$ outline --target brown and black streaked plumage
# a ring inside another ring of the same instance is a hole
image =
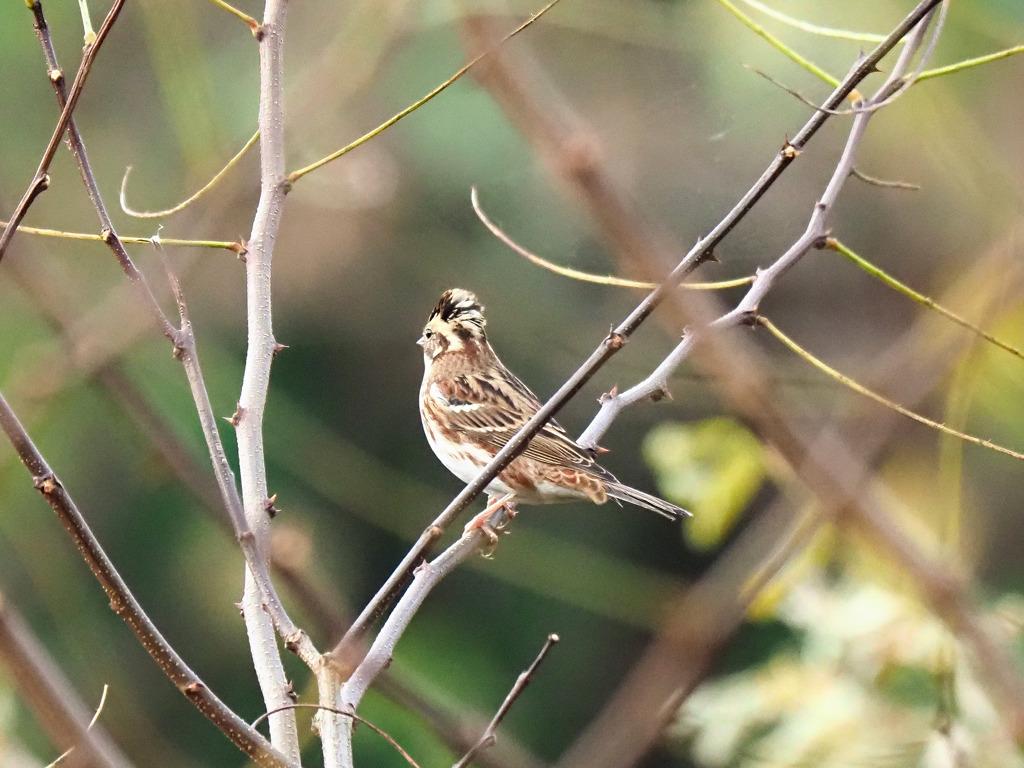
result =
[[[542,406],[536,395],[501,363],[486,338],[483,308],[472,293],[462,289],[446,290],[429,317],[419,342],[424,352],[425,372],[420,391],[421,418],[429,444],[444,465],[464,482],[470,482],[531,416]],[[610,497],[649,509],[673,520],[690,513],[659,498],[621,484],[612,474],[595,462],[592,453],[575,442],[558,423],[549,421],[523,451],[486,489],[491,498],[513,493],[515,500],[532,505],[586,499],[601,505]]]

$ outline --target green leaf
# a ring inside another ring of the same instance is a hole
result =
[[[762,448],[758,440],[740,424],[728,418],[713,418],[691,424],[667,424],[659,426],[648,435],[644,444],[644,455],[655,474],[661,490],[666,497],[685,506],[695,517],[685,526],[689,540],[696,547],[709,548],[718,544],[731,529],[735,521],[759,488],[765,476],[765,466]]]

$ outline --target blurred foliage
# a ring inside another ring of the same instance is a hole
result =
[[[881,585],[845,578],[828,578],[821,571],[801,579],[779,606],[778,618],[800,636],[799,648],[776,654],[757,667],[709,683],[687,700],[674,733],[702,766],[820,766],[824,768],[855,765],[932,768],[964,765],[1009,767],[1024,765],[1024,758],[999,717],[998,704],[987,695],[954,639],[935,618],[923,612],[914,599]],[[1019,640],[1024,604],[1016,595],[995,605],[984,621],[998,630],[1004,642]]]
[[[542,397],[555,390],[641,294],[567,281],[523,261],[490,236],[468,206],[473,184],[488,215],[525,246],[568,267],[630,276],[593,220],[480,85],[467,78],[378,138],[296,184],[287,201],[275,258],[275,335],[290,347],[275,360],[267,418],[267,472],[300,567],[342,616],[358,611],[460,484],[439,465],[422,437],[416,403],[422,360],[413,342],[441,290],[456,285],[475,290],[488,309],[490,335],[501,357]],[[673,402],[632,408],[605,438],[605,464],[627,483],[664,492],[697,512],[685,534],[640,510],[580,505],[524,510],[494,555],[458,571],[432,595],[396,650],[395,666],[442,703],[491,713],[550,631],[564,638],[502,728],[544,759],[554,760],[576,739],[642,652],[668,607],[748,520],[794,492],[764,478],[766,450],[723,414],[712,388],[686,367],[672,379]],[[217,508],[204,502],[206,453],[184,377],[103,245],[18,235],[0,267],[0,386],[79,504],[118,567],[161,630],[215,691],[250,720],[263,711],[237,609],[243,562]],[[714,679],[687,704],[677,741],[648,757],[647,768],[836,759],[880,765],[945,748],[936,721],[943,681],[953,675],[957,702],[948,736],[986,766],[1005,753],[967,660],[868,550],[819,540],[754,603],[753,616],[783,625],[747,627],[727,652],[735,676]],[[622,194],[678,244],[692,243],[729,209],[810,113],[807,107],[743,67],[756,66],[813,99],[827,90],[711,0],[567,0],[507,48],[534,57],[550,84],[537,83],[548,114],[570,113]],[[873,120],[857,166],[871,175],[916,182],[920,192],[881,189],[850,179],[831,222],[836,235],[901,280],[1019,345],[1022,331],[1020,218],[1024,210],[1024,103],[1014,98],[1024,60],[1014,58],[919,85]],[[129,2],[100,56],[76,113],[103,193],[112,210],[125,166],[134,166],[128,201],[138,210],[170,206],[203,184],[253,133],[257,104],[256,50],[248,28],[210,3]],[[137,765],[241,765],[236,750],[168,684],[119,620],[6,443],[0,444],[0,586],[88,702],[112,686],[102,723]],[[288,167],[299,168],[350,142],[447,79],[464,61],[463,21],[470,12],[489,13],[507,31],[538,6],[524,1],[355,0],[350,3],[291,3],[286,53]],[[947,365],[920,409],[1012,447],[1024,447],[1024,379],[1016,362],[963,336],[839,258],[812,253],[765,299],[765,310],[805,345],[860,380],[898,381],[919,357],[941,348]],[[1024,588],[1019,464],[970,447],[954,462],[933,432],[900,420],[876,464],[891,494],[893,516],[925,546],[974,572],[998,609]],[[7,215],[29,181],[58,113],[24,4],[0,6],[0,212]],[[833,119],[697,276],[702,281],[744,276],[779,255],[803,228],[844,140],[848,121]],[[175,248],[214,408],[226,417],[235,407],[245,357],[243,266],[231,252]],[[255,152],[199,204],[159,224],[114,214],[121,234],[233,240],[248,234],[258,190]],[[954,4],[933,64],[945,64],[1024,42],[1024,9],[1014,0]],[[558,417],[575,434],[592,418],[601,393],[646,377],[682,332],[655,318]],[[758,333],[755,337],[787,402],[814,423],[859,413],[860,402]],[[26,224],[80,231],[97,228],[69,153],[61,150]],[[913,4],[907,0],[832,3],[780,0],[773,7],[816,24],[885,34]],[[0,670],[0,762],[7,766],[29,753],[42,765],[58,753]],[[430,766],[452,757],[422,720],[374,693],[364,712]],[[139,414],[110,384],[110,369],[135,390],[200,469],[189,487],[174,474]],[[759,16],[772,32],[836,76],[846,71],[862,44],[812,36]],[[76,68],[83,36],[76,3],[45,5],[65,72]],[[401,765],[400,759],[365,728],[359,735],[360,765]],[[173,307],[158,261],[145,245],[130,249],[169,311]],[[284,588],[287,604],[323,648],[335,638]],[[926,330],[894,365],[886,356],[907,331]],[[289,658],[297,690],[312,701],[306,671]],[[790,631],[801,640],[765,646],[765,637]],[[258,17],[260,2],[238,4]]]
[[[647,435],[644,445],[644,456],[654,471],[660,487],[667,497],[685,505],[695,518],[686,525],[687,540],[696,547],[704,549],[719,545],[732,528],[740,514],[745,510],[766,476],[761,443],[741,425],[727,418],[711,418],[688,425],[662,424]]]

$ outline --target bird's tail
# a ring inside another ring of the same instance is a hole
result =
[[[692,515],[688,511],[652,495],[643,492],[617,482],[605,481],[604,488],[609,497],[629,503],[655,512],[671,520],[678,520]]]

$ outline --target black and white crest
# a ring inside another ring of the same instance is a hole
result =
[[[458,322],[471,323],[482,329],[485,324],[482,307],[473,293],[462,289],[448,289],[441,297],[428,319],[428,323],[432,320],[439,317],[446,323],[454,323]]]

